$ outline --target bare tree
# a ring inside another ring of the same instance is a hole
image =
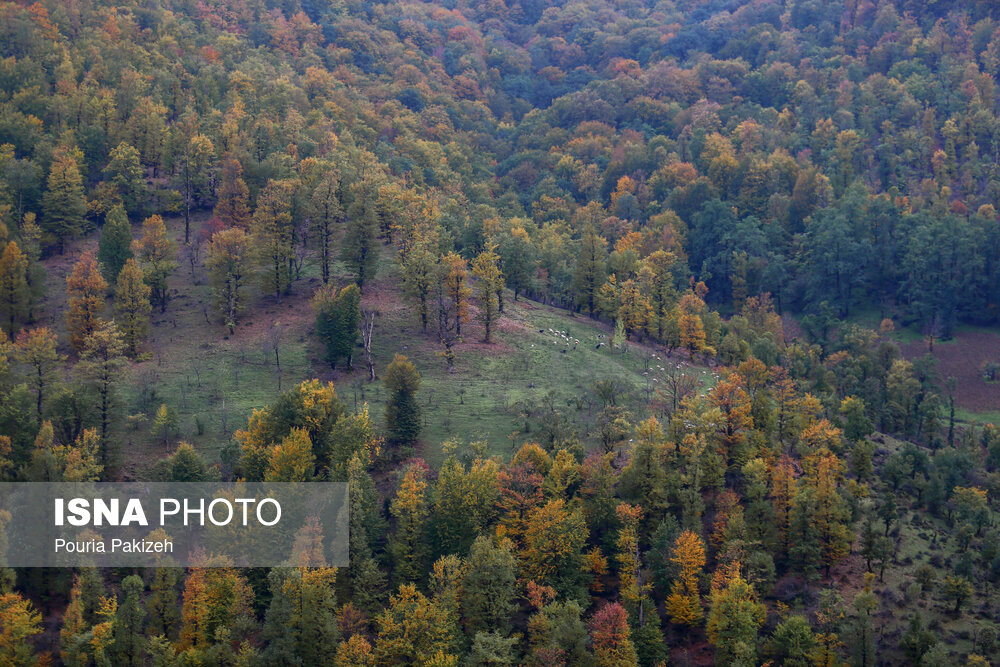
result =
[[[193,239],[186,243],[181,250],[181,256],[189,265],[191,275],[196,285],[198,282],[198,278],[196,274],[196,269],[200,263],[201,251],[202,247],[200,235],[196,234]]]
[[[273,353],[275,362],[278,379],[278,391],[281,392],[282,373],[280,363],[280,348],[282,341],[284,329],[279,321],[274,321],[267,332],[265,342],[265,350],[268,354]]]
[[[362,317],[359,324],[364,349],[365,361],[368,368],[370,381],[374,383],[376,376],[371,346],[373,332],[375,319],[378,314],[377,310],[372,310],[362,309]]]

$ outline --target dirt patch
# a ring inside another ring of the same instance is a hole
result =
[[[1000,336],[996,332],[984,330],[962,331],[949,341],[936,343],[931,354],[938,362],[937,366],[942,380],[952,377],[956,379],[955,392],[956,403],[960,407],[973,412],[994,412],[1000,410],[1000,382],[986,382],[983,378],[981,371],[982,364],[987,361],[1000,361]],[[911,360],[921,357],[929,352],[925,341],[915,341],[901,346],[902,353],[906,359]]]

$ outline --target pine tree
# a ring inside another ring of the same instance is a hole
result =
[[[178,569],[169,567],[159,567],[154,569],[147,606],[147,612],[149,620],[146,633],[150,636],[162,635],[169,638],[175,638],[180,624],[180,616],[178,604]],[[198,480],[176,479],[173,481],[202,481]]]
[[[54,153],[47,184],[47,189],[43,197],[43,229],[56,239],[60,255],[63,252],[66,240],[72,239],[82,231],[84,226],[84,217],[87,212],[87,204],[84,194],[82,177],[79,170],[77,155],[79,151],[61,148]]]
[[[145,283],[143,273],[135,259],[129,258],[118,275],[115,296],[115,310],[120,331],[129,355],[136,356],[139,345],[149,332],[149,317],[151,310],[150,298],[151,288]]]
[[[106,447],[108,431],[111,420],[111,412],[114,399],[114,387],[121,377],[121,371],[128,365],[125,356],[125,343],[114,321],[99,323],[92,333],[86,338],[80,357],[80,361],[77,367],[83,376],[93,385],[99,401],[101,442],[105,444],[104,465],[108,464]]]
[[[279,300],[281,295],[290,285],[292,276],[290,268],[294,255],[294,229],[291,206],[296,188],[296,182],[289,180],[270,180],[259,195],[251,226],[251,234],[259,259],[262,284],[265,291],[272,292]]]
[[[428,512],[426,494],[427,483],[424,478],[424,471],[418,465],[411,465],[406,469],[397,493],[390,506],[390,512],[396,521],[396,527],[390,539],[388,548],[393,560],[393,578],[395,582],[402,583],[419,581],[426,573],[429,551],[427,547],[427,520]]]
[[[249,190],[242,177],[243,171],[242,166],[238,160],[231,156],[226,156],[223,161],[221,183],[218,193],[218,198],[214,213],[216,218],[226,227],[237,227],[245,229],[249,227],[251,219],[251,214],[249,206]]]
[[[690,530],[686,530],[677,537],[670,560],[679,568],[680,572],[672,587],[671,592],[667,600],[667,611],[674,623],[689,625],[693,627],[698,625],[703,614],[698,586],[699,578],[705,563],[705,547],[701,539]]]
[[[42,632],[41,615],[37,612],[31,602],[22,598],[19,593],[11,592],[0,595],[0,664],[16,666],[41,664],[33,651],[32,642],[28,639]]]
[[[416,393],[420,386],[420,375],[413,364],[405,356],[396,354],[393,360],[387,367],[383,381],[388,395],[386,406],[385,425],[391,441],[403,445],[410,445],[417,440],[422,426],[421,411],[416,399]]]
[[[597,308],[597,294],[600,286],[604,284],[607,274],[607,241],[599,236],[592,225],[588,224],[583,231],[581,245],[575,268],[574,281],[575,301],[578,307],[585,307],[592,318]]]
[[[92,251],[83,254],[67,278],[67,326],[72,347],[77,351],[82,351],[85,341],[97,327],[100,316],[104,311],[107,285],[99,270],[99,266]]]
[[[145,611],[141,604],[140,596],[144,587],[142,579],[135,575],[131,575],[122,580],[123,601],[119,605],[112,626],[113,645],[110,652],[115,665],[123,665],[131,667],[141,667],[146,664],[144,656],[146,641],[143,630]]]
[[[512,544],[508,539],[497,545],[490,536],[481,535],[472,543],[461,588],[461,606],[466,629],[470,636],[475,636],[477,632],[497,632],[505,636],[510,630],[512,621],[517,609],[517,561],[511,550]]]
[[[741,665],[756,664],[757,635],[766,618],[766,607],[757,601],[753,586],[744,581],[737,573],[725,587],[712,593],[710,610],[707,621],[707,630],[709,641],[716,649],[715,658],[718,665]]]
[[[318,289],[312,301],[313,308],[316,318],[315,323],[317,334],[326,349],[326,359],[334,369],[341,358],[346,359],[349,371],[353,369],[352,363],[353,351],[355,347],[359,330],[361,293],[357,285],[352,284],[340,289],[330,285],[323,286]]]
[[[141,208],[145,189],[144,172],[140,160],[139,152],[132,146],[126,142],[122,142],[109,153],[109,162],[104,170],[126,210],[136,214]]]
[[[145,281],[151,288],[153,297],[160,307],[160,313],[165,311],[167,300],[167,282],[169,277],[177,267],[175,259],[175,244],[169,239],[162,217],[154,214],[143,222],[143,236],[138,240],[133,242],[133,251],[143,271]]]
[[[97,257],[100,263],[106,281],[110,284],[114,283],[127,260],[133,257],[132,248],[131,226],[123,206],[119,204],[112,208],[108,213],[102,230]]]
[[[10,241],[6,245],[0,258],[0,316],[6,321],[8,335],[13,338],[17,330],[19,322],[23,322],[31,311],[31,294],[28,284],[28,260],[15,241]]]
[[[235,332],[239,313],[244,309],[244,298],[242,293],[251,265],[251,240],[241,228],[235,227],[214,233],[208,249],[207,264],[214,297],[217,305],[231,334]]]
[[[495,244],[489,244],[486,249],[473,260],[472,267],[473,274],[477,279],[476,289],[479,302],[479,318],[484,327],[484,343],[490,343],[493,327],[500,314],[499,301],[499,296],[504,287],[504,277],[500,269],[499,257],[495,251]]]

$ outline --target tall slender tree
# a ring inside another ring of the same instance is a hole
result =
[[[135,259],[129,258],[118,275],[115,297],[115,311],[123,339],[130,356],[136,356],[139,345],[149,333],[149,317],[151,310],[150,300],[151,288],[145,283],[143,273]]]
[[[83,254],[67,278],[67,326],[72,347],[77,351],[82,351],[87,338],[95,329],[104,310],[107,285],[100,271],[99,266],[92,251]]]

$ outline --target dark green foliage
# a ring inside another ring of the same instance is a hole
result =
[[[112,627],[113,643],[111,649],[114,664],[132,667],[140,667],[145,665],[144,651],[147,642],[143,629],[146,612],[139,599],[144,589],[143,580],[134,574],[122,580],[123,599],[119,603]]]
[[[123,206],[119,204],[114,207],[108,212],[101,234],[97,258],[100,263],[103,275],[108,284],[115,284],[119,273],[127,260],[133,256],[131,247],[132,243],[131,226]]]
[[[473,542],[467,562],[467,567],[462,586],[462,612],[466,630],[472,637],[481,632],[498,632],[505,635],[509,630],[513,616],[517,609],[516,598],[517,562],[508,545],[496,545],[490,537],[480,536]]]
[[[341,359],[345,359],[348,369],[353,369],[352,363],[353,353],[358,337],[358,325],[361,317],[360,308],[361,293],[357,285],[350,285],[339,290],[332,287],[325,287],[320,289],[313,301],[316,318],[316,331],[326,350],[325,357],[333,369]]]
[[[386,369],[383,381],[389,397],[386,407],[385,423],[389,438],[397,444],[410,445],[417,440],[422,426],[420,408],[417,402],[416,393],[420,385],[420,376],[415,367],[406,357],[397,354]]]

